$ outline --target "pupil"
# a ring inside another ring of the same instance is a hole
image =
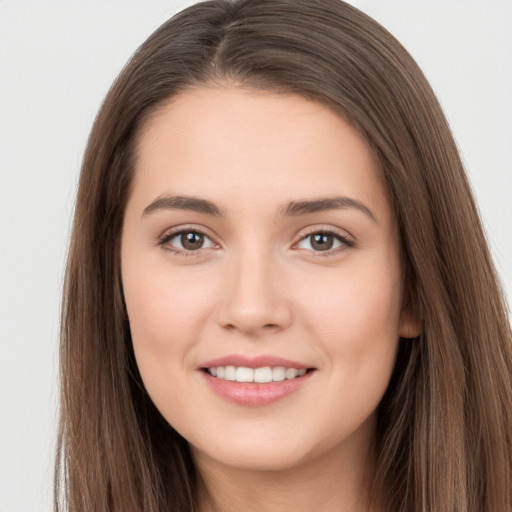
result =
[[[332,248],[333,244],[333,236],[328,234],[317,234],[312,237],[312,247],[317,250],[322,251],[328,250]]]
[[[203,244],[204,240],[204,235],[197,233],[193,232],[189,232],[181,235],[181,243],[184,248],[188,250],[196,250],[201,248]]]

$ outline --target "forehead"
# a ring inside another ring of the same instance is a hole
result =
[[[378,164],[360,135],[339,115],[322,104],[296,95],[264,92],[231,87],[206,88],[188,89],[164,105],[146,122],[138,140],[134,192],[143,192],[148,201],[161,194],[178,193],[204,197],[216,201],[235,197],[248,203],[265,198],[268,204],[314,196],[324,197],[341,194],[369,202],[377,208],[388,209],[387,196]]]

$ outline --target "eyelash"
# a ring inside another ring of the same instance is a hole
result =
[[[341,250],[349,248],[352,248],[356,245],[353,241],[337,232],[327,229],[319,229],[317,228],[302,236],[298,242],[293,246],[296,247],[301,243],[309,238],[311,238],[315,235],[332,236],[334,240],[339,242],[339,246],[322,251],[306,249],[305,250],[311,251],[314,257],[326,257],[331,256]]]
[[[171,240],[184,234],[194,234],[203,236],[210,241],[213,247],[218,246],[205,231],[198,228],[182,228],[169,232],[159,239],[158,244],[163,248],[176,254],[188,257],[193,256],[197,256],[201,254],[203,250],[211,247],[202,247],[196,250],[181,249],[169,244]],[[326,229],[315,229],[301,237],[299,241],[292,246],[296,247],[301,243],[315,235],[331,236],[341,244],[337,247],[327,249],[324,251],[309,249],[303,249],[311,252],[316,257],[325,257],[344,249],[354,247],[355,243],[339,233]]]
[[[204,231],[198,228],[193,228],[181,228],[167,233],[158,241],[158,245],[159,245],[166,250],[168,250],[178,255],[187,257],[196,256],[200,255],[205,248],[200,248],[196,250],[192,250],[180,249],[168,243],[173,239],[181,235],[186,234],[195,234],[203,236],[207,239],[211,241],[212,246],[219,245],[214,243],[209,235]]]

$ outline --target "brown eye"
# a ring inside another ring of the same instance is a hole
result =
[[[311,247],[315,250],[319,251],[323,251],[328,250],[332,248],[334,244],[334,239],[333,235],[320,233],[319,234],[315,234],[311,236]]]
[[[162,242],[162,246],[167,246],[179,252],[191,252],[213,247],[214,244],[209,237],[202,233],[197,231],[190,230],[188,231],[184,231],[176,232],[166,237]]]
[[[196,250],[201,249],[204,243],[205,238],[203,234],[195,232],[185,232],[187,233],[182,233],[180,237],[180,241],[182,246],[185,250]]]
[[[328,232],[319,231],[306,236],[300,240],[297,246],[300,249],[306,249],[315,252],[325,252],[337,249],[343,246],[349,247],[353,247],[353,243],[342,235]]]

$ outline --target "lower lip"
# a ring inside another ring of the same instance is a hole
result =
[[[223,398],[238,405],[254,407],[268,405],[294,393],[307,383],[314,372],[309,370],[304,376],[277,382],[261,383],[240,383],[236,381],[230,381],[214,377],[205,371],[202,372],[207,383],[214,392]]]

